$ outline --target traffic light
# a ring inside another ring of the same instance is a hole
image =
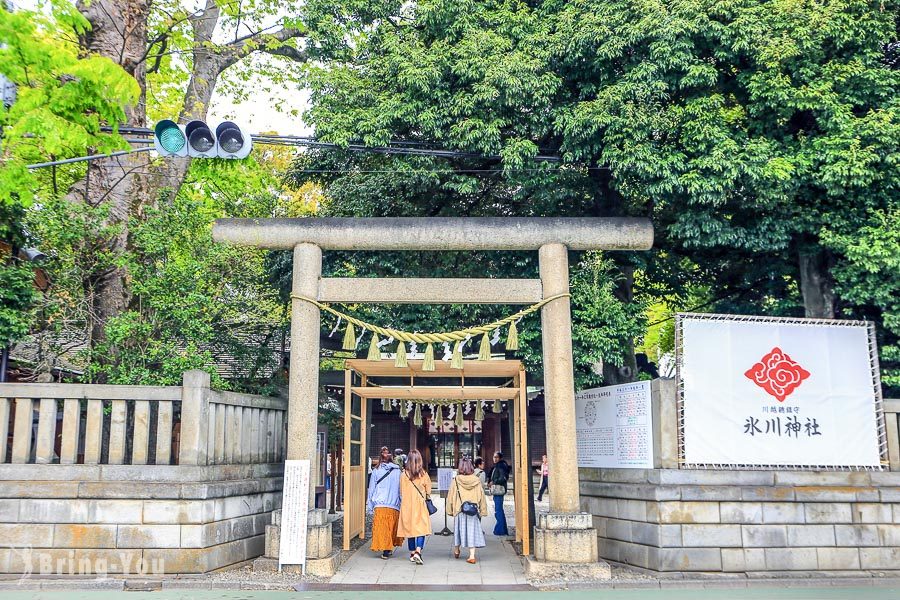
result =
[[[214,131],[205,122],[198,120],[189,121],[183,128],[169,119],[158,122],[154,130],[154,145],[160,156],[185,156],[211,158],[242,159],[248,156],[252,148],[251,136],[234,123],[229,121],[221,122]]]

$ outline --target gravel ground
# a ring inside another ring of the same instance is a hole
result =
[[[250,562],[230,567],[199,577],[201,581],[205,580],[210,582],[215,586],[244,587],[257,586],[269,589],[292,589],[295,584],[302,582],[323,583],[330,579],[298,574],[292,571],[254,571]],[[331,516],[333,533],[332,542],[335,549],[341,548],[343,544],[343,525],[342,512]],[[346,561],[361,545],[368,543],[366,539],[357,538],[351,540],[350,550],[340,552],[338,559],[339,565]],[[366,525],[367,537],[372,525],[372,515],[367,515]]]

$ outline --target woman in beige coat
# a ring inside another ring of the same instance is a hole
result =
[[[469,555],[467,562],[471,564],[476,564],[476,548],[485,547],[485,539],[481,521],[481,517],[488,514],[487,504],[481,480],[474,473],[474,467],[471,459],[465,457],[460,461],[457,475],[450,484],[446,501],[446,513],[454,517],[454,557],[459,559],[461,546],[469,547]],[[470,502],[478,506],[478,515],[469,515],[462,512],[462,506],[464,502]]]
[[[410,561],[420,565],[424,563],[421,555],[425,542],[425,537],[432,534],[431,517],[427,509],[426,500],[430,497],[432,483],[428,474],[423,467],[422,455],[417,449],[413,449],[408,453],[406,464],[400,480],[400,492],[401,500],[399,520],[397,532],[398,537],[406,537],[410,556]]]

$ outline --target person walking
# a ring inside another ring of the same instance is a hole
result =
[[[474,473],[474,467],[472,461],[467,457],[463,457],[458,466],[458,474],[451,482],[446,501],[446,513],[454,517],[454,547],[453,552],[455,559],[460,557],[461,547],[468,547],[469,555],[466,562],[470,564],[476,564],[476,548],[481,548],[485,546],[485,539],[481,521],[481,517],[487,515],[488,511],[487,504],[481,480]]]
[[[548,491],[549,471],[547,455],[542,455],[541,474],[541,482],[539,490],[537,499],[539,502],[542,501],[543,494]]]
[[[410,554],[410,561],[420,565],[424,564],[422,553],[425,543],[425,538],[433,532],[430,515],[427,502],[430,497],[432,483],[428,474],[424,467],[421,453],[416,449],[411,449],[407,455],[405,466],[401,475],[400,484],[400,492],[401,502],[397,536],[407,538],[407,543]]]
[[[400,506],[400,475],[401,469],[392,461],[393,457],[391,451],[386,447],[382,447],[380,453],[380,461],[378,465],[371,473],[367,501],[367,511],[374,514],[372,529],[371,551],[381,551],[381,558],[386,560],[392,556],[394,549],[402,544],[402,539],[397,536]]]
[[[511,467],[503,458],[502,452],[497,451],[493,456],[494,466],[491,472],[490,479],[491,485],[490,492],[493,497],[496,523],[493,531],[494,535],[501,536],[505,536],[509,535],[507,523],[503,505],[507,487]]]

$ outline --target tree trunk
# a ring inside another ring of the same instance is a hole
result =
[[[149,192],[145,176],[149,159],[145,152],[112,159],[95,160],[89,163],[86,177],[72,187],[68,195],[69,200],[96,207],[102,205],[109,209],[103,225],[110,228],[111,234],[102,238],[92,250],[108,256],[108,262],[103,268],[87,276],[83,285],[89,297],[91,311],[89,329],[91,348],[106,339],[105,324],[126,309],[130,299],[127,282],[128,276],[127,270],[116,262],[128,245],[128,221],[135,209],[135,205],[141,203]],[[85,32],[80,42],[85,52],[106,57],[117,63],[138,82],[141,91],[137,105],[126,107],[126,126],[137,127],[146,126],[146,74],[143,59],[147,42],[147,21],[150,7],[149,0],[94,0],[78,3],[77,7],[91,24],[91,29]]]
[[[604,361],[603,368],[603,385],[614,385],[633,382],[637,376],[637,366],[633,340],[627,340],[624,352],[624,360],[622,366],[616,366]],[[624,304],[634,302],[634,267],[630,265],[619,265],[618,269],[622,276],[619,280],[614,291],[615,298]]]
[[[831,319],[835,317],[835,308],[836,300],[833,289],[833,282],[830,272],[832,261],[830,253],[820,248],[809,250],[800,250],[799,255],[800,288],[804,302],[805,316],[809,318],[826,318]]]

